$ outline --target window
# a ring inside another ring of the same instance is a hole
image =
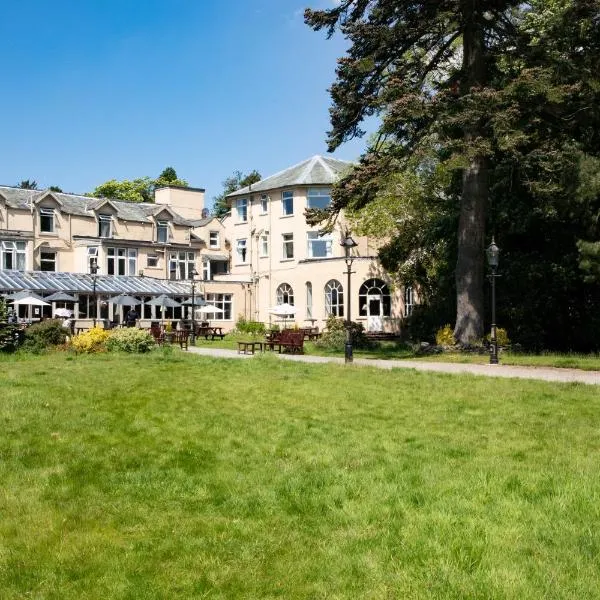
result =
[[[165,221],[157,221],[157,243],[167,243],[169,239],[169,223]]]
[[[52,252],[40,252],[40,271],[56,272],[56,253]]]
[[[329,316],[344,317],[343,287],[340,282],[336,280],[330,280],[325,286],[324,290],[325,292],[325,302],[326,314]]]
[[[46,208],[40,208],[40,232],[46,233],[50,233],[54,232],[54,210]]]
[[[244,198],[245,199],[238,199],[236,205],[237,209],[238,221],[241,222],[246,222],[247,220],[248,200]]]
[[[112,217],[109,215],[98,215],[98,223],[99,227],[98,232],[98,236],[104,238],[110,238],[112,234]]]
[[[210,261],[208,260],[203,260],[202,267],[202,280],[207,281],[211,279],[211,268]]]
[[[276,294],[277,300],[277,304],[279,305],[287,303],[287,304],[294,305],[294,298],[293,289],[288,283],[282,283],[277,289]]]
[[[293,215],[293,192],[289,191],[283,191],[282,194],[282,214],[285,216]]]
[[[263,215],[268,213],[268,203],[269,197],[266,195],[262,195],[260,199],[261,214],[263,214]]]
[[[232,294],[206,294],[206,302],[219,308],[223,312],[209,313],[205,314],[206,319],[210,321],[221,320],[232,320]]]
[[[330,234],[320,236],[318,232],[307,232],[307,256],[310,258],[326,258],[332,256],[332,239]]]
[[[91,272],[91,265],[94,261],[97,265],[98,263],[98,247],[94,246],[95,247],[87,247],[87,273]]]
[[[404,313],[405,317],[411,316],[414,306],[414,292],[412,286],[406,286],[404,292]]]
[[[373,278],[366,281],[361,285],[359,292],[359,314],[362,316],[390,316],[391,312],[391,296],[387,284],[381,280]]]
[[[324,209],[328,207],[331,201],[330,190],[327,188],[309,188],[307,194],[307,207],[313,209]]]
[[[116,248],[110,247],[107,250],[107,275],[117,275],[122,276],[127,275],[132,276],[137,275],[137,249]]]
[[[183,251],[179,252],[170,253],[169,266],[169,273],[170,279],[175,280],[175,279],[180,280],[190,279],[195,268],[195,256],[194,252],[188,252]]]
[[[312,319],[313,316],[312,311],[313,301],[313,297],[312,282],[306,282],[306,313],[307,319]]]
[[[219,232],[217,231],[210,231],[209,234],[209,247],[213,249],[217,249],[220,248]]]
[[[26,270],[26,242],[18,241],[0,241],[0,266],[2,270]]]
[[[293,236],[292,232],[287,234],[282,234],[283,246],[283,260],[294,259],[294,251]]]
[[[158,255],[154,254],[150,254],[148,255],[147,256],[147,267],[154,268],[158,267],[159,265],[159,259]]]
[[[247,239],[237,239],[236,250],[237,258],[238,262],[245,263],[247,254]]]
[[[267,234],[262,234],[259,239],[259,256],[264,257],[268,256],[269,251],[268,236]]]

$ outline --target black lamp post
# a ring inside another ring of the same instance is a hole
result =
[[[94,301],[93,322],[93,327],[96,328],[97,306],[97,296],[96,292],[97,278],[98,268],[97,260],[95,257],[90,260],[90,273],[92,277],[92,293]]]
[[[191,329],[191,333],[190,340],[192,345],[195,345],[196,334],[195,329],[195,290],[196,282],[194,278],[198,273],[194,267],[191,272],[191,298],[192,306]]]
[[[490,360],[490,364],[499,364],[498,353],[496,318],[496,304],[495,281],[497,276],[497,270],[499,262],[499,258],[500,250],[495,242],[493,237],[492,241],[486,251],[488,264],[491,270],[491,274],[489,276],[491,283],[491,311],[492,309]]]
[[[358,245],[347,232],[345,236],[341,241],[341,245],[344,249],[345,253],[345,260],[347,268],[347,307],[346,330],[345,355],[345,363],[349,363],[353,362],[353,353],[351,333],[351,276],[352,272],[351,269],[354,258],[351,254],[351,250]]]

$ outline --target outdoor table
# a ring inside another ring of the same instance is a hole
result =
[[[238,354],[250,354],[254,355],[257,348],[260,352],[264,352],[264,346],[263,342],[257,341],[238,341]]]

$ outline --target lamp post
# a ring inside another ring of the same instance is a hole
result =
[[[96,328],[97,308],[97,296],[96,292],[97,278],[98,268],[97,260],[95,257],[90,260],[90,272],[92,279],[92,293],[94,301],[93,323],[93,327]]]
[[[489,276],[491,283],[491,309],[492,313],[491,324],[491,337],[490,341],[491,345],[490,350],[490,364],[499,364],[498,353],[496,317],[496,305],[495,282],[497,276],[497,270],[499,262],[499,258],[500,250],[495,242],[493,237],[492,241],[486,251],[488,264],[491,270],[491,274]]]
[[[346,330],[345,355],[345,363],[353,363],[353,353],[351,333],[351,277],[352,271],[351,269],[354,258],[351,254],[351,250],[358,245],[349,234],[347,231],[340,244],[344,248],[345,254],[345,260],[347,268],[346,274],[347,276],[347,307]]]
[[[191,321],[192,323],[190,340],[192,345],[195,345],[196,334],[195,329],[195,289],[196,283],[194,277],[198,274],[196,269],[194,267],[191,272],[191,290],[192,312],[192,316]]]

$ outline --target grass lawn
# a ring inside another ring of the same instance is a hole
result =
[[[452,362],[476,364],[484,364],[489,363],[489,356],[485,355],[444,353],[440,355],[418,356],[405,344],[384,341],[378,343],[375,348],[368,350],[355,349],[353,353],[356,358],[388,359],[399,360],[404,359],[443,362]],[[581,354],[569,354],[545,353],[536,355],[518,354],[503,352],[500,356],[500,363],[510,365],[565,368],[575,368],[585,370],[600,370],[600,355],[596,354],[585,355]],[[228,335],[222,340],[208,341],[202,338],[197,340],[196,345],[200,347],[211,347],[237,350],[237,340],[248,339],[263,339],[237,335]],[[344,357],[343,351],[330,351],[317,347],[314,343],[304,342],[305,353],[312,355]]]
[[[378,371],[367,368],[289,363],[268,355],[248,360],[221,360],[161,350],[147,356],[104,355],[75,357],[68,354],[0,357],[0,598],[5,599],[171,599],[176,598],[481,599],[599,598],[600,585],[600,394],[595,386],[418,373],[408,370]]]

